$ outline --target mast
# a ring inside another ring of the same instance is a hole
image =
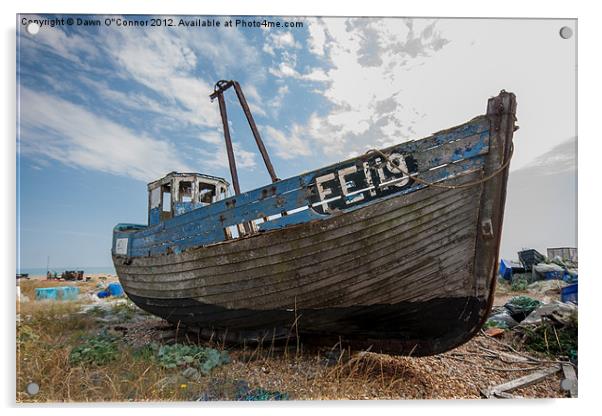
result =
[[[210,96],[211,100],[217,98],[218,100],[224,133],[229,164],[234,189],[236,195],[240,194],[240,189],[233,148],[228,123],[226,105],[223,95],[225,91],[233,86],[246,118],[248,122],[262,158],[273,183],[279,181],[272,164],[269,155],[260,135],[246,99],[238,82],[233,80],[228,81],[224,80],[220,80],[215,84],[214,91]]]

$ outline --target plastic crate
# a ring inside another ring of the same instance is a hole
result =
[[[576,283],[565,287],[561,289],[561,301],[565,303],[571,302],[577,304],[578,302],[578,283]]]

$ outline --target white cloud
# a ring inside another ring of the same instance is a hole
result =
[[[275,32],[271,32],[271,36],[273,40],[274,46],[278,48],[289,48],[287,47],[301,48],[300,43],[296,41],[292,33],[293,32],[280,32],[282,33]]]
[[[267,116],[266,112],[263,108],[263,102],[264,100],[258,92],[256,87],[252,84],[245,84],[243,94],[244,94],[253,115]]]
[[[91,57],[93,58],[98,56],[98,50],[90,40],[89,38],[73,33],[68,34],[58,27],[45,26],[34,37],[25,31],[21,34],[22,50],[30,49],[28,50],[44,49],[49,50],[67,60],[78,64],[87,67],[86,59]],[[31,16],[32,19],[43,19],[42,17],[36,16]]]
[[[206,131],[199,134],[199,139],[207,143],[213,144],[216,145],[220,145],[224,142],[223,133],[223,129],[219,129],[219,132],[213,131]]]
[[[577,170],[577,138],[573,137],[561,143],[550,150],[534,158],[534,159],[528,166],[521,168],[524,170],[541,175],[553,175],[561,173],[568,173]]]
[[[151,181],[173,170],[189,171],[190,167],[178,157],[176,148],[166,141],[140,134],[112,121],[94,114],[82,107],[62,99],[47,94],[36,92],[28,88],[22,88],[20,92],[20,127],[21,153],[36,158],[48,158],[72,166],[76,166],[118,175],[127,176],[144,181]]]
[[[279,32],[271,31],[267,33],[264,39],[263,51],[273,56],[276,56],[276,51],[285,49],[290,48],[294,48],[299,49],[303,47],[294,37],[292,32]]]
[[[199,69],[213,68],[217,74],[230,74],[233,68],[245,67],[249,77],[243,87],[254,115],[277,117],[289,92],[285,79],[320,83],[319,93],[331,104],[328,114],[312,114],[305,124],[293,124],[287,131],[268,127],[269,142],[276,145],[280,156],[286,159],[309,155],[312,148],[323,150],[333,159],[372,145],[401,141],[412,132],[411,120],[417,116],[401,104],[408,99],[400,94],[405,84],[405,73],[400,70],[410,62],[416,62],[439,48],[445,43],[427,20],[414,23],[400,19],[336,19],[317,19],[310,25],[308,42],[311,51],[323,64],[313,67],[297,66],[300,44],[292,32],[265,31],[267,52],[273,55],[278,52],[280,60],[277,66],[269,69],[262,67],[258,49],[251,46],[243,31],[206,31],[114,30],[102,31],[95,42],[64,33],[58,28],[46,40],[46,44],[60,55],[76,61],[85,54],[106,57],[115,70],[113,74],[130,83],[126,91],[111,79],[104,81],[92,80],[85,71],[78,79],[106,100],[103,112],[109,114],[105,121],[128,109],[155,114],[144,128],[156,135],[182,128],[194,127],[193,135],[218,149],[205,154],[215,166],[227,166],[220,133],[215,132],[221,124],[218,106],[207,98],[214,84],[199,76]],[[267,72],[281,79],[277,93],[267,101],[256,88],[263,84]],[[237,146],[241,167],[255,167],[254,155]],[[88,94],[81,99],[89,103],[95,98]]]
[[[330,78],[324,70],[319,68],[314,68],[309,72],[304,74],[300,73],[296,70],[294,66],[289,63],[285,62],[281,62],[276,68],[268,68],[269,73],[279,78],[292,78],[300,80],[323,82],[327,82],[330,81]]]
[[[130,30],[132,31],[110,32],[106,37],[106,50],[117,64],[125,77],[130,78],[156,92],[166,99],[172,111],[172,115],[191,124],[206,127],[215,127],[219,121],[219,112],[217,106],[211,103],[208,96],[213,89],[213,85],[192,74],[197,64],[197,55],[183,39],[170,35],[168,31]],[[173,112],[176,107],[178,112]]]
[[[201,159],[199,162],[200,166],[204,167],[206,165],[216,168],[228,168],[229,164],[225,146],[219,146],[213,150],[203,149],[199,149],[199,153],[201,154]],[[257,165],[255,158],[257,156],[252,152],[246,150],[237,142],[233,142],[233,147],[237,169],[246,169],[253,170]]]
[[[271,150],[275,151],[276,155],[283,159],[292,159],[299,156],[309,156],[311,152],[307,142],[299,135],[303,135],[304,131],[296,124],[290,132],[285,133],[271,126],[267,126],[263,129],[266,131],[266,142],[271,145]]]
[[[419,115],[408,102],[409,98],[402,93],[408,85],[406,67],[423,63],[429,56],[443,47],[446,42],[435,29],[435,21],[425,20],[360,18],[360,19],[321,18],[313,21],[309,26],[308,42],[312,53],[323,62],[322,67],[308,68],[302,74],[291,63],[282,62],[275,68],[269,68],[270,73],[277,77],[322,82],[323,88],[319,92],[331,105],[330,112],[324,115],[313,114],[304,126],[297,126],[297,130],[304,135],[306,142],[312,142],[334,159],[363,151],[367,148],[405,141],[414,135],[413,122]]]
[[[314,68],[308,73],[304,75],[302,75],[302,78],[307,80],[314,81],[330,81],[330,79],[327,74],[323,69],[318,68]]]
[[[273,75],[280,78],[288,77],[299,78],[303,77],[295,69],[291,64],[285,62],[281,62],[277,68],[269,68],[269,72]]]
[[[324,21],[320,17],[315,19],[308,19],[309,39],[308,40],[311,52],[319,56],[324,56],[325,54],[327,31]]]
[[[247,72],[248,82],[256,83],[265,80],[266,72],[261,62],[260,52],[256,46],[249,43],[249,39],[246,35],[247,32],[240,30],[207,30],[201,31],[189,30],[171,32],[171,36],[178,37],[190,47],[196,53],[199,67],[214,67],[217,76],[226,76],[239,68],[245,68]]]
[[[267,53],[273,56],[275,56],[275,51],[272,45],[266,42],[263,47],[262,50]]]
[[[279,86],[277,91],[274,97],[268,102],[268,106],[271,108],[273,116],[276,118],[277,117],[289,92],[289,87],[285,84],[280,86]]]

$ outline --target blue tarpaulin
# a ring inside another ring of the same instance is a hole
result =
[[[58,296],[58,293],[57,288],[36,288],[35,291],[35,296],[36,300],[57,300]]]
[[[124,292],[122,287],[120,283],[114,282],[115,283],[110,283],[106,289],[97,293],[98,298],[104,298],[112,296],[123,296]]]
[[[104,290],[97,293],[98,298],[105,298],[110,296],[110,293],[106,290]]]
[[[65,286],[63,287],[35,288],[35,294],[36,300],[76,300],[78,296],[79,292],[79,288],[71,286]]]
[[[78,296],[79,292],[79,288],[77,287],[67,286],[69,287],[63,287],[59,288],[60,293],[61,292],[59,296],[63,300],[76,300]]]
[[[114,282],[116,283],[110,283],[108,286],[108,290],[111,296],[120,296],[124,294],[124,292],[122,286],[118,283]]]

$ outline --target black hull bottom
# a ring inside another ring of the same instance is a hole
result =
[[[203,334],[228,334],[226,341],[247,342],[263,339],[270,342],[273,337],[281,338],[297,331],[305,342],[318,341],[323,344],[331,346],[339,342],[354,349],[366,349],[371,347],[371,351],[400,355],[420,356],[437,354],[454,348],[469,340],[480,328],[482,316],[487,307],[486,301],[471,297],[440,298],[427,301],[334,308],[286,310],[234,310],[223,307],[201,303],[194,299],[166,299],[146,298],[128,294],[134,303],[148,312],[161,317],[173,323],[201,330]]]

